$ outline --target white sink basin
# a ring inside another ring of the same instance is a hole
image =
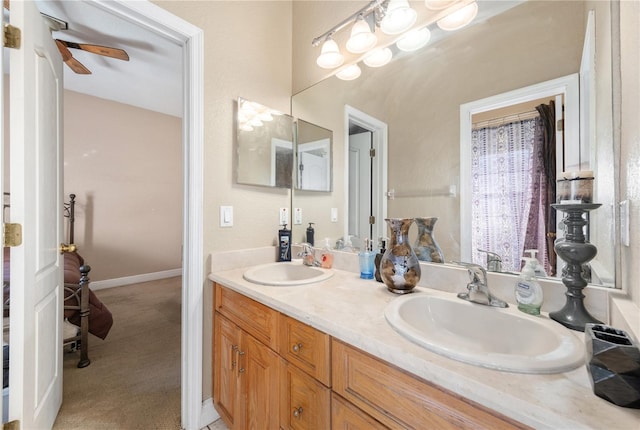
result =
[[[584,364],[584,343],[571,331],[546,317],[535,317],[519,312],[515,306],[503,309],[470,303],[447,293],[416,293],[394,299],[385,309],[385,316],[389,324],[402,335],[427,349],[450,358],[475,365],[505,371],[542,374],[566,372]]]
[[[280,262],[261,265],[253,267],[244,272],[243,276],[245,280],[258,284],[274,286],[288,286],[303,285],[320,282],[330,278],[333,274],[332,270],[316,267],[312,267],[303,265],[301,260],[295,260],[291,262]]]

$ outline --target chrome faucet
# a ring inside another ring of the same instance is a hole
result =
[[[318,261],[315,256],[315,252],[312,246],[308,243],[300,243],[301,248],[302,246],[302,251],[297,254],[297,256],[302,258],[304,265],[310,266],[314,266],[318,267],[321,266],[321,262]]]
[[[501,272],[502,270],[501,266],[502,262],[501,256],[493,252],[488,251],[484,250],[478,248],[477,250],[487,254],[487,272]]]
[[[479,304],[496,307],[504,308],[508,307],[508,304],[492,295],[488,287],[486,271],[482,266],[470,263],[457,262],[455,263],[467,268],[469,273],[470,281],[467,285],[467,292],[459,293],[457,297],[464,300]]]

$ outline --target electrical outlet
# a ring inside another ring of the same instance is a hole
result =
[[[284,208],[280,208],[279,217],[280,215],[279,222],[280,225],[289,224],[289,208],[283,207]]]
[[[620,202],[620,229],[621,241],[622,245],[626,246],[630,246],[629,221],[629,200],[625,200]]]
[[[295,208],[294,211],[294,225],[301,225],[303,221],[302,214],[302,208]]]

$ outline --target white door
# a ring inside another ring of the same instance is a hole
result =
[[[52,428],[62,401],[62,288],[63,274],[59,249],[62,237],[62,75],[62,61],[48,29],[33,1],[11,1],[10,23],[22,31],[21,49],[10,49],[10,164],[11,222],[22,224],[23,239],[22,244],[11,249],[11,263],[9,420],[19,420],[23,429]]]
[[[369,220],[372,208],[371,201],[372,197],[371,182],[372,178],[371,163],[372,132],[365,132],[349,136],[349,228],[348,230],[349,234],[354,236],[353,244],[360,247],[364,246],[364,238],[371,238],[371,230]]]

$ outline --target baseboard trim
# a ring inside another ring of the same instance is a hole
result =
[[[204,400],[202,404],[202,408],[200,420],[200,427],[201,429],[207,426],[220,418],[220,416],[214,407],[212,398],[207,398],[209,399]]]
[[[180,276],[182,275],[182,268],[150,273],[105,280],[97,281],[93,281],[89,284],[92,290],[98,290],[133,284],[151,281],[173,277]]]

